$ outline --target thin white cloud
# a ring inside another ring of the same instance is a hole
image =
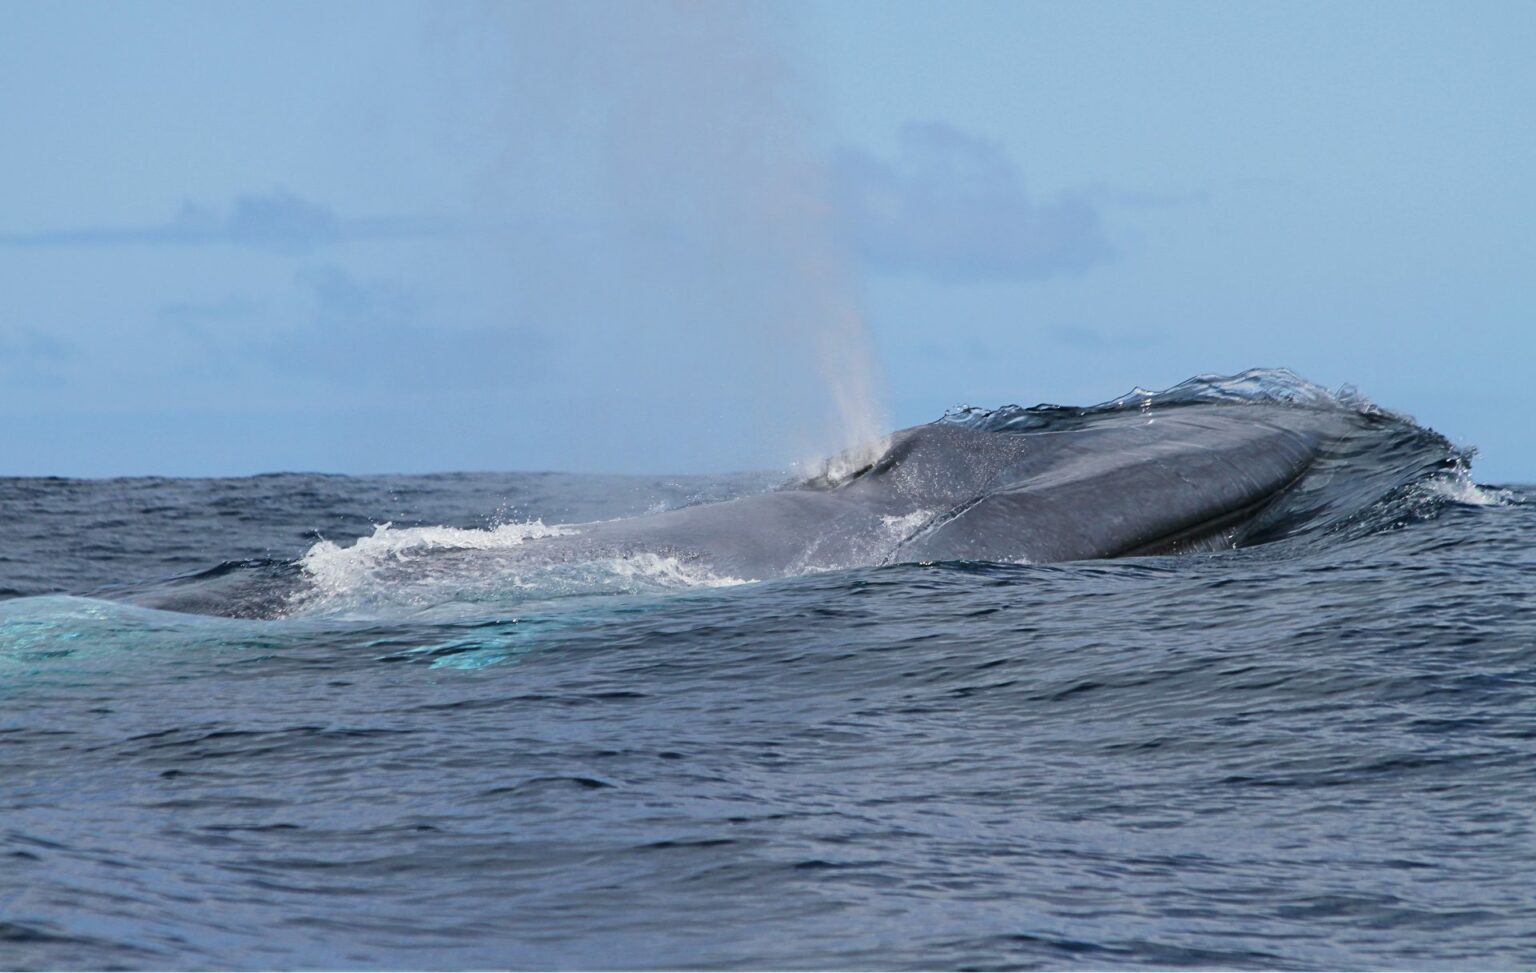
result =
[[[324,246],[358,240],[432,236],[454,231],[452,226],[441,220],[420,216],[340,217],[332,208],[279,189],[274,192],[238,195],[227,207],[215,208],[186,201],[174,217],[164,223],[135,226],[97,226],[24,232],[0,233],[0,246],[36,248],[142,246],[193,246],[226,245],[281,252],[304,252]]]

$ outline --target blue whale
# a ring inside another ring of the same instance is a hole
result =
[[[877,447],[835,458],[820,474],[724,502],[704,503],[624,519],[537,529],[505,546],[430,542],[398,559],[386,547],[361,545],[339,574],[340,609],[398,596],[411,605],[468,597],[562,597],[571,592],[621,590],[635,571],[686,569],[685,584],[756,580],[887,564],[967,561],[1037,563],[1219,550],[1253,545],[1348,523],[1370,526],[1383,500],[1434,475],[1466,476],[1466,456],[1434,432],[1347,394],[1336,397],[1286,372],[1257,370],[1229,378],[1203,377],[1157,394],[1140,392],[1098,406],[968,411],[893,433]],[[324,609],[333,590],[309,558],[296,562],[227,563],[211,571],[123,591],[117,596],[154,608],[261,617]]]
[[[1261,516],[1307,477],[1333,449],[1359,431],[1348,412],[1274,404],[1196,404],[1150,413],[1097,414],[1091,421],[1016,432],[980,430],[944,421],[895,432],[877,460],[847,475],[815,477],[771,492],[629,519],[581,526],[578,535],[529,544],[546,556],[564,548],[573,556],[651,551],[701,563],[720,575],[761,580],[816,570],[886,563],[972,560],[1035,563],[1232,547]]]

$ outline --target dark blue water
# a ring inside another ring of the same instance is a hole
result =
[[[1403,461],[1348,457],[1328,478],[1332,513],[1235,551],[1059,564],[892,564],[739,585],[663,553],[541,569],[497,559],[548,528],[763,490],[767,478],[666,479],[503,474],[360,478],[294,474],[225,480],[0,479],[0,968],[915,967],[1532,968],[1536,956],[1536,514],[1522,487],[1475,487],[1443,441],[1394,418],[1375,418]],[[1018,412],[1014,424],[1092,421],[1081,413]],[[208,614],[149,608],[171,597]]]

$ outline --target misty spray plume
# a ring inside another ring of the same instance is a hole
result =
[[[494,191],[528,234],[510,268],[516,282],[515,311],[564,336],[585,388],[605,388],[602,404],[575,403],[565,414],[586,426],[599,421],[612,435],[608,445],[630,466],[732,467],[778,465],[869,443],[876,449],[886,427],[851,261],[834,214],[828,165],[814,150],[803,93],[781,50],[783,8],[723,2],[589,4],[560,2],[487,8],[494,30],[478,38],[478,53],[490,65],[500,49],[510,105],[495,123],[509,146],[494,168]]]

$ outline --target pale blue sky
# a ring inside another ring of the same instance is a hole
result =
[[[852,375],[862,321],[892,426],[927,421],[954,404],[1086,403],[1204,373],[1283,365],[1329,387],[1345,383],[1480,450],[1481,480],[1536,480],[1536,436],[1523,408],[1534,352],[1536,4],[806,3],[779,6],[437,3],[0,3],[0,474],[229,474],[296,469],[361,472],[487,469],[686,471],[781,465],[837,440],[826,373]]]

